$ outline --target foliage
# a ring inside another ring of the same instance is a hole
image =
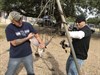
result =
[[[89,0],[89,2],[88,2],[90,6],[91,6],[98,9],[98,13],[100,13],[100,0]]]
[[[91,18],[87,20],[87,23],[90,24],[94,24],[95,26],[95,27],[99,28],[99,33],[100,31],[100,18],[96,17],[97,18]]]
[[[100,19],[96,17],[97,18],[91,18],[87,20],[87,23],[92,24],[99,25],[100,21]]]
[[[4,3],[5,7],[4,5],[3,10],[9,13],[10,11],[15,10],[26,16],[34,16],[35,17],[39,14],[36,14],[40,12],[40,2],[42,1],[38,0],[3,0],[6,1]]]
[[[0,8],[2,6],[1,3],[5,4],[4,5],[2,9],[5,11],[9,12],[13,10],[16,10],[20,12],[24,15],[29,16],[37,16],[39,13],[41,9],[40,5],[41,7],[41,3],[42,1],[44,5],[46,3],[44,2],[48,0],[0,0]],[[77,8],[74,6],[78,6],[79,7],[80,6],[85,9],[88,9],[92,11],[92,9],[97,8],[98,9],[98,13],[99,13],[100,7],[100,0],[60,0],[63,8],[64,10],[64,12],[67,17],[71,16],[72,17],[76,15],[75,12],[76,12],[75,8]],[[79,11],[81,11],[80,9]]]
[[[74,6],[75,0],[62,0],[62,5],[64,12],[67,17],[74,17],[75,15],[75,10]]]
[[[70,22],[74,22],[75,20],[75,19],[71,17],[67,17],[66,20],[66,21]]]
[[[13,10],[15,10],[26,16],[33,17],[37,17],[39,14],[41,10],[42,7],[43,9],[43,7],[48,0],[0,0],[0,8],[2,8],[2,10],[7,12],[8,13]],[[85,15],[86,17],[86,12],[89,11],[91,11],[91,13],[96,12],[98,13],[96,14],[100,14],[100,0],[60,0],[64,11],[66,17],[75,17],[77,15],[76,12],[79,11],[80,13]],[[54,12],[55,16],[55,17],[57,21],[61,21],[60,16],[60,14],[56,3],[55,6],[55,14]],[[84,12],[80,9],[82,8],[86,10]],[[55,0],[50,0],[53,1]],[[40,5],[42,4],[43,6]],[[96,10],[93,9],[95,8]]]
[[[0,0],[0,12],[2,10],[4,1],[2,0]]]

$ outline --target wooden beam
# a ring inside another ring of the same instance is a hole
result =
[[[63,11],[61,5],[60,0],[56,0],[58,7],[61,17],[65,30],[67,39],[71,48],[72,53],[75,63],[78,73],[78,75],[82,75],[81,74],[77,61],[76,57],[72,43],[72,41],[70,37],[68,32],[68,28],[66,24],[65,25],[66,21],[65,18],[63,14]]]

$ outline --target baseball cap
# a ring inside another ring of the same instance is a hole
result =
[[[11,11],[13,12],[10,12],[8,18],[11,20],[15,19],[13,20],[19,21],[22,17],[22,16],[19,12],[15,11]]]
[[[86,21],[85,16],[81,15],[78,15],[76,18],[75,22],[79,23],[83,21]]]

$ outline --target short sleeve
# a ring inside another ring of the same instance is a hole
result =
[[[30,32],[32,32],[36,34],[37,32],[38,34],[37,29],[36,31],[30,23]]]
[[[17,39],[17,37],[13,29],[12,31],[10,28],[6,28],[5,32],[6,34],[7,41],[11,41]]]

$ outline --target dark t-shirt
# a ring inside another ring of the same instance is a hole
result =
[[[85,33],[85,37],[81,39],[77,39],[73,38],[72,41],[73,46],[76,54],[76,57],[83,60],[86,59],[87,59],[88,54],[87,53],[89,48],[90,38],[92,33],[89,27],[87,26],[86,26],[81,29],[77,31],[83,31]],[[71,54],[72,56],[72,53]]]
[[[28,22],[23,22],[21,27],[18,27],[11,23],[7,26],[5,30],[7,39],[7,41],[11,41],[17,39],[21,39],[27,37],[30,32],[32,32],[36,34],[37,33],[36,29],[35,31],[31,24],[27,23]],[[17,46],[13,46],[10,42],[10,57],[13,58],[18,58],[27,56],[31,54],[32,52],[30,45],[30,41],[28,39],[27,41]]]

